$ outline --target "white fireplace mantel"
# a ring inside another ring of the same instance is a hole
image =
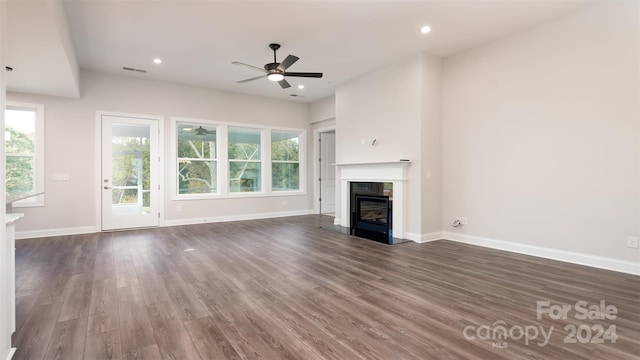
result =
[[[398,161],[367,162],[349,163],[338,163],[334,165],[339,169],[340,187],[341,185],[340,213],[341,219],[336,219],[340,226],[349,228],[351,226],[350,205],[350,182],[391,182],[393,185],[392,223],[394,238],[406,238],[404,231],[407,197],[406,190],[407,172],[406,170],[411,162],[403,159]]]

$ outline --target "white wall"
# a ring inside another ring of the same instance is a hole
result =
[[[315,101],[309,104],[309,118],[311,123],[316,123],[326,121],[331,119],[335,119],[336,115],[335,100],[335,96],[334,95]]]
[[[480,237],[599,256],[626,261],[639,261],[639,251],[625,246],[627,236],[638,236],[640,223],[639,170],[640,96],[639,87],[639,11],[637,2],[604,2],[589,7],[579,12],[493,43],[447,58],[444,64],[443,93],[444,208],[443,229]],[[470,223],[457,231],[447,224],[454,216],[467,216]]]
[[[409,158],[412,162],[408,170],[407,195],[408,200],[407,208],[406,231],[418,237],[421,232],[421,146],[421,76],[421,56],[416,55],[362,76],[339,86],[336,91],[336,163],[389,161]],[[376,146],[369,145],[374,138],[377,138]],[[338,210],[336,218],[342,217]]]
[[[441,239],[442,223],[442,122],[441,99],[441,87],[442,59],[424,54],[421,59],[422,63],[421,92],[422,99],[421,132],[421,180],[422,184],[421,201],[421,236],[423,241]]]
[[[180,223],[196,218],[212,218],[267,213],[302,212],[312,209],[310,184],[306,195],[279,197],[177,201],[171,200],[169,154],[170,116],[295,128],[309,129],[308,105],[304,104],[209,90],[200,88],[83,71],[81,75],[82,98],[78,100],[14,93],[7,94],[10,100],[45,104],[46,160],[45,208],[23,208],[26,217],[17,224],[18,232],[58,229],[69,230],[96,226],[95,187],[100,185],[99,179],[95,179],[94,166],[97,159],[94,149],[95,143],[95,122],[96,110],[165,116],[165,144],[164,155],[166,163],[164,178],[165,184],[164,195],[165,203],[164,218],[167,222]],[[70,181],[52,181],[52,174],[70,173]],[[175,212],[178,205],[182,208],[182,212]]]

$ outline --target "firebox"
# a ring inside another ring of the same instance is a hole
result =
[[[355,194],[355,209],[352,233],[353,235],[389,244],[393,244],[391,210],[391,205],[389,196],[381,195],[369,195]]]

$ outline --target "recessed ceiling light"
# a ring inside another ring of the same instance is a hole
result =
[[[300,84],[299,86],[298,84],[298,89],[302,89],[300,90],[304,89],[304,85]]]
[[[158,58],[154,58],[156,59],[153,59],[153,62],[156,64],[161,64],[162,62],[162,60]]]
[[[424,26],[423,26],[420,30],[422,34],[426,34],[430,32],[431,31],[431,27],[426,25]]]

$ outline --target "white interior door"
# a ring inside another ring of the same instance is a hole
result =
[[[333,213],[335,212],[336,173],[335,168],[336,155],[335,146],[335,132],[326,132],[324,133],[320,133],[320,145],[321,149],[320,154],[320,184],[321,192],[320,196],[321,200],[320,205],[320,211],[322,214]]]
[[[158,142],[159,120],[102,115],[102,167],[101,190],[102,230],[109,230],[159,226],[159,194],[158,171],[159,165]]]

